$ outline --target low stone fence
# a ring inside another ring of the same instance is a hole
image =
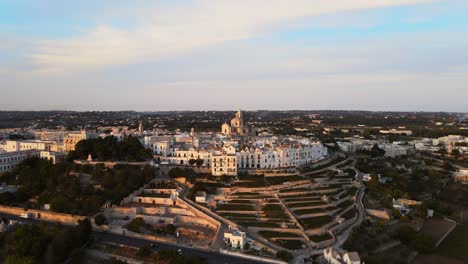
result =
[[[4,206],[0,206],[0,213],[4,213],[21,217],[22,213],[29,213],[28,218],[53,222],[70,225],[74,225],[78,224],[78,220],[82,220],[89,217],[60,213],[58,213],[47,211],[31,209],[25,210],[24,208]]]

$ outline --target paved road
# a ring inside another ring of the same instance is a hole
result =
[[[155,249],[168,250],[175,250],[182,249],[184,255],[191,256],[198,256],[206,259],[208,263],[213,264],[258,264],[263,262],[255,261],[237,257],[224,255],[216,252],[203,251],[203,250],[161,243],[143,239],[124,236],[115,234],[93,231],[93,236],[99,241],[118,244],[135,247],[141,247],[152,243],[156,245]],[[33,224],[37,224],[42,221],[35,219],[24,219],[17,216],[0,213],[0,217],[4,217],[10,220],[14,220],[19,221],[25,223]]]

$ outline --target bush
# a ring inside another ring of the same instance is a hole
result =
[[[136,253],[136,257],[139,258],[143,258],[147,257],[151,255],[151,250],[147,247],[146,246],[139,248],[139,249]]]
[[[276,252],[276,257],[287,262],[288,262],[293,259],[293,256],[289,251],[283,250]]]
[[[94,220],[95,224],[99,226],[104,225],[108,224],[107,223],[107,220],[105,216],[103,214],[99,214],[95,216]]]

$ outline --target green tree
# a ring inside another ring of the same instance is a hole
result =
[[[283,250],[281,250],[276,253],[276,257],[284,261],[288,262],[293,259],[293,255],[289,251]]]
[[[198,166],[202,166],[204,162],[204,160],[202,159],[197,159],[196,162],[197,167]]]
[[[167,234],[174,235],[177,229],[173,224],[168,224],[165,228],[164,230]]]
[[[142,247],[140,247],[136,253],[136,257],[139,258],[143,258],[147,257],[151,255],[151,251],[148,247],[144,246]]]
[[[95,216],[94,220],[95,224],[99,226],[107,224],[107,220],[105,216],[103,214],[99,214]]]
[[[36,263],[32,257],[28,256],[27,256],[9,255],[5,260],[5,264],[34,264]]]

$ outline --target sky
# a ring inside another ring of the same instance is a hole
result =
[[[468,112],[468,0],[169,0],[163,1],[133,0],[81,1],[43,0],[0,0],[0,110],[126,110],[147,111],[192,110],[327,110],[434,111]]]

